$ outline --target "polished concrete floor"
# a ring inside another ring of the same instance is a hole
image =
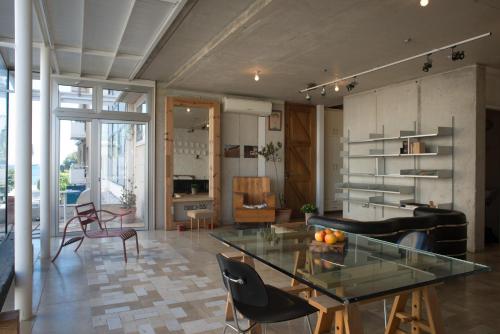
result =
[[[214,254],[228,249],[211,238],[206,231],[194,232],[174,232],[153,231],[140,233],[140,255],[136,256],[132,242],[129,247],[129,264],[124,264],[122,256],[121,241],[86,240],[77,255],[68,246],[55,263],[43,263],[38,259],[35,264],[34,317],[31,321],[23,323],[22,333],[50,334],[65,333],[77,334],[96,333],[222,333],[225,293],[222,286]],[[447,333],[475,333],[479,334],[500,333],[500,247],[490,247],[486,252],[474,255],[471,259],[492,266],[493,272],[455,280],[439,287],[438,292]],[[382,302],[361,306],[365,333],[383,333],[383,313]],[[267,333],[307,333],[303,319],[269,326]],[[262,265],[256,266],[266,282],[278,286],[287,286],[290,279]],[[52,247],[55,252],[59,240],[54,238]]]

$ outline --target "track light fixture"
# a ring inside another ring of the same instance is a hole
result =
[[[427,59],[422,68],[422,71],[427,72],[431,69],[433,65],[432,64],[431,54],[428,54],[427,57]]]
[[[452,50],[451,59],[455,61],[465,59],[465,51],[454,51],[454,48],[471,42],[486,38],[491,36],[492,32],[489,32],[456,42],[433,49],[402,59],[366,70],[330,81],[317,84],[308,84],[306,88],[300,89],[298,93],[307,94],[305,98],[310,99],[309,93],[319,88],[323,89],[334,84],[334,90],[339,92],[338,83],[344,83],[353,78],[375,72],[407,62],[415,60],[424,57],[427,59],[422,68],[423,72],[428,72],[432,67],[432,62],[430,56],[439,52]],[[348,85],[345,85],[348,91],[352,90],[356,85],[357,83],[352,82]],[[422,0],[421,6],[428,5],[429,1],[430,0]]]
[[[347,85],[346,86],[347,91],[349,92],[353,90],[358,84],[357,80],[356,82],[356,77],[354,77],[352,82],[351,82]]]
[[[308,94],[310,93],[306,93],[306,97],[305,95],[306,100],[310,101],[311,100],[311,96]]]
[[[191,111],[192,110],[188,107],[186,110],[187,113],[190,113]]]
[[[429,4],[429,0],[420,0],[420,6],[425,7]]]
[[[463,60],[465,57],[465,52],[463,50],[459,51],[454,51],[455,47],[452,47],[452,52],[451,57],[452,61]]]
[[[326,89],[323,85],[321,92],[321,96],[325,96],[326,94]]]

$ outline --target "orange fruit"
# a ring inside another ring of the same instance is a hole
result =
[[[323,242],[324,241],[325,233],[324,231],[319,231],[315,233],[315,240],[321,242]]]
[[[336,243],[337,239],[334,234],[327,234],[324,238],[325,243],[326,243],[330,245],[332,245]]]
[[[345,237],[345,236],[344,232],[340,231],[338,231],[338,230],[334,232],[334,235],[339,242],[340,242],[344,241]]]
[[[330,229],[325,229],[327,230],[324,230],[326,234],[330,234],[334,233],[334,231]]]

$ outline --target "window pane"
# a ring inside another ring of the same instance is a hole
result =
[[[92,109],[93,88],[70,86],[60,85],[58,86],[59,96],[59,104],[60,108],[83,109]]]
[[[137,92],[125,91],[109,89],[103,89],[103,101],[102,110],[112,112],[130,112],[147,113],[147,105],[145,101],[146,94]]]

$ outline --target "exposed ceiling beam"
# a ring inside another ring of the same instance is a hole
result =
[[[90,49],[82,49],[78,47],[59,45],[55,44],[53,48],[54,51],[61,52],[80,54],[83,52],[84,55],[98,56],[112,58],[116,55],[113,52],[100,50]],[[13,38],[4,37],[0,36],[0,47],[10,48],[15,49],[15,42]],[[137,61],[141,60],[143,56],[133,54],[123,53],[118,53],[115,58],[120,59],[127,59]],[[33,42],[33,48],[40,48],[45,44],[41,42]]]
[[[272,2],[272,0],[257,0],[251,5],[229,24],[223,29],[185,63],[177,69],[177,71],[167,80],[166,85],[167,87],[184,75],[203,58],[218,46],[234,34],[249,21],[254,17],[264,8]]]
[[[86,1],[84,0],[82,2],[82,16],[81,35],[81,42],[80,47],[81,45],[80,56],[79,71],[80,75],[83,75],[83,65],[84,51],[83,53],[84,47],[85,25],[85,17]]]
[[[120,46],[122,42],[125,32],[129,22],[132,15],[133,10],[135,6],[136,0],[131,0],[128,9],[125,19],[121,28],[120,33],[118,37],[118,40],[115,47],[114,54],[106,71],[105,76],[106,80],[108,78],[113,66],[119,51]]]
[[[35,0],[33,3],[34,8],[39,26],[39,28],[44,40],[44,44],[50,48],[51,57],[53,66],[56,73],[59,74],[60,70],[56,54],[55,55],[53,39],[51,34],[50,27],[48,19],[48,11],[45,0]]]
[[[174,8],[161,24],[146,48],[146,51],[143,56],[142,60],[139,61],[130,75],[129,78],[131,80],[135,79],[138,73],[143,67],[150,57],[151,53],[153,52],[160,41],[177,17],[188,1],[189,0],[181,0],[176,3]],[[193,3],[197,3],[197,0],[194,0]]]

